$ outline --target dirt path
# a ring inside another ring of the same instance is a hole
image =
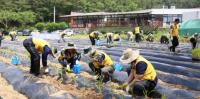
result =
[[[21,94],[13,89],[13,87],[3,78],[1,74],[0,75],[0,97],[4,99],[29,99],[27,97],[22,94]]]

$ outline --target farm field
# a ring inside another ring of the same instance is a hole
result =
[[[119,72],[115,71],[113,76],[116,81],[103,84],[95,81],[87,63],[89,63],[88,59],[83,55],[80,62],[81,66],[81,72],[76,79],[73,73],[69,74],[72,80],[69,84],[62,84],[62,80],[57,80],[59,70],[61,67],[57,61],[57,60],[50,57],[49,58],[48,64],[51,69],[50,75],[46,75],[41,78],[37,78],[29,74],[29,66],[30,62],[28,53],[23,46],[21,40],[13,42],[12,41],[4,40],[1,47],[0,52],[0,73],[2,79],[6,79],[9,84],[6,84],[6,86],[13,86],[14,90],[23,95],[21,97],[33,99],[39,98],[46,99],[97,99],[132,99],[132,97],[122,90],[118,88],[128,77],[125,70],[129,66],[123,64],[123,71]],[[101,41],[102,46],[95,47],[106,52],[111,58],[115,63],[120,63],[119,59],[122,54],[122,51],[127,48],[140,49],[141,54],[146,58],[151,61],[155,68],[157,72],[159,80],[156,90],[162,93],[164,99],[200,99],[200,63],[191,60],[191,45],[185,43],[179,45],[178,49],[179,53],[175,54],[169,52],[167,45],[162,45],[158,43],[151,43],[143,42],[138,44],[131,42],[124,41],[120,42],[115,42],[114,47],[108,48],[104,46],[106,44],[104,40]],[[59,50],[66,46],[68,41],[74,43],[79,51],[82,52],[84,48],[90,46],[90,42],[89,39],[74,39],[68,38],[65,43],[57,43],[57,40],[47,40],[53,45],[51,46],[56,46]],[[21,64],[16,66],[12,65],[10,61],[13,55],[16,55],[20,58]],[[18,97],[15,98],[18,99]]]

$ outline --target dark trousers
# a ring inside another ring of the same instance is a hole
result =
[[[107,42],[108,44],[112,43],[112,37],[110,36],[107,37]]]
[[[14,35],[10,35],[11,39],[11,41],[15,41],[16,40],[16,36]]]
[[[157,76],[154,81],[146,80],[136,81],[134,84],[129,86],[130,88],[128,91],[128,93],[134,96],[146,96],[154,98],[161,98],[161,94],[159,93],[155,90],[154,90],[157,84],[158,78],[157,80]]]
[[[136,34],[135,35],[135,40],[138,44],[141,40],[141,38],[139,33],[138,33]]]
[[[24,39],[23,45],[30,54],[31,56],[30,61],[31,59],[31,64],[30,73],[31,73],[37,76],[38,75],[40,74],[40,55],[35,48],[35,46],[32,41],[32,39],[26,39],[25,41]]]
[[[88,64],[90,65],[89,66],[91,70],[96,74],[94,75],[98,75],[99,77],[101,76],[105,77],[103,79],[103,82],[106,82],[112,79],[112,75],[114,71],[114,70],[113,66],[99,68],[95,68],[92,62]]]
[[[95,38],[94,38],[90,36],[89,37],[92,44],[93,45],[95,45]]]
[[[172,46],[170,47],[170,51],[175,52],[176,47],[179,45],[178,37],[174,36],[173,37],[172,42]]]

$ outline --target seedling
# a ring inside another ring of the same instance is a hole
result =
[[[74,75],[76,76],[72,77],[72,80],[76,87],[78,87],[78,85],[77,81],[78,75]]]
[[[96,87],[99,93],[102,93],[103,89],[103,82],[104,76],[102,75],[100,75],[98,80],[95,84]]]

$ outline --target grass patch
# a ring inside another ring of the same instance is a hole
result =
[[[16,37],[17,41],[21,41],[25,40],[28,36],[18,36]],[[9,36],[4,36],[5,40],[11,40],[11,37]]]
[[[70,36],[70,38],[75,39],[88,39],[89,37],[89,35],[87,34],[77,34]]]

